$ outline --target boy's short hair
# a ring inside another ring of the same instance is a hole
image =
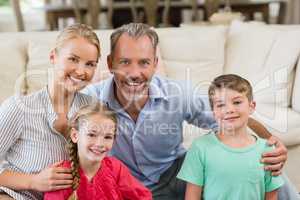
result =
[[[253,100],[253,93],[251,85],[247,80],[235,74],[227,74],[216,77],[214,80],[213,80],[209,87],[208,93],[210,105],[213,110],[213,97],[215,94],[215,92],[216,90],[225,88],[230,89],[236,91],[240,93],[244,93],[250,102],[251,101]]]

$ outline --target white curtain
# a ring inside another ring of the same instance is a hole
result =
[[[288,1],[287,18],[287,23],[290,24],[300,24],[300,0],[290,0]]]

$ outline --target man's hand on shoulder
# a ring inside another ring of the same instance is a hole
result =
[[[272,146],[273,145],[276,147],[272,151],[266,152],[262,155],[262,161],[265,165],[266,163],[265,170],[267,170],[272,171],[272,175],[275,176],[277,176],[281,174],[282,173],[282,169],[287,159],[287,149],[280,139],[274,136],[271,136],[267,141],[268,145]]]

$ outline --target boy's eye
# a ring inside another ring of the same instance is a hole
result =
[[[242,101],[236,101],[233,103],[237,105],[242,103]]]
[[[128,65],[129,63],[129,61],[127,60],[120,60],[120,64]]]

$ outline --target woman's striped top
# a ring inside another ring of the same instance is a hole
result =
[[[14,96],[3,102],[0,108],[0,158],[5,159],[0,166],[0,173],[2,173],[4,169],[8,169],[24,173],[36,173],[56,162],[68,159],[68,156],[66,146],[67,142],[64,136],[62,135],[54,129],[53,124],[57,116],[53,109],[47,88],[41,90],[27,96]],[[5,192],[15,199],[20,200],[31,199],[35,200],[39,199],[43,199],[42,193],[34,191],[15,191],[4,187],[0,187],[0,192]],[[81,93],[76,93],[67,117],[70,118],[81,106],[93,103],[95,100],[91,97]]]

